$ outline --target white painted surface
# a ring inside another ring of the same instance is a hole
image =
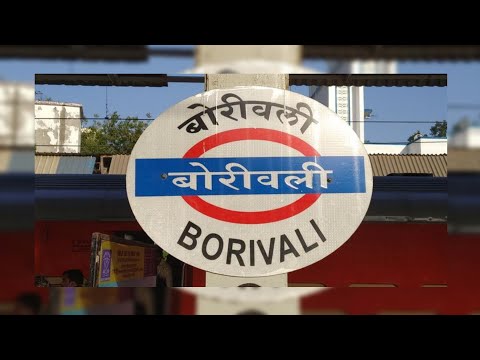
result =
[[[81,127],[82,105],[78,104],[57,102],[37,101],[35,104],[35,140],[36,152],[47,153],[79,153],[81,142]]]
[[[411,143],[406,146],[402,153],[405,154],[433,155],[436,154],[448,154],[448,143],[447,139],[437,138],[421,138]]]
[[[450,146],[458,148],[480,148],[480,126],[471,126],[455,134],[450,138]]]
[[[368,143],[364,144],[366,150],[367,150],[368,154],[402,154],[405,148],[405,145],[385,144],[381,144]]]
[[[428,138],[422,138],[412,143],[407,145],[389,144],[380,144],[370,143],[364,144],[368,154],[403,154],[430,155],[439,155],[448,153],[448,143],[447,139]]]

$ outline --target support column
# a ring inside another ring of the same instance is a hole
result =
[[[289,90],[289,76],[286,74],[206,74],[206,91],[210,90],[219,89],[232,88],[238,86],[263,86]],[[288,274],[282,274],[273,276],[252,278],[234,277],[215,274],[206,272],[206,286],[218,287],[245,286],[285,287],[288,287]]]

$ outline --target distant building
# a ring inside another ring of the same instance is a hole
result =
[[[476,125],[472,125],[462,129],[451,136],[449,144],[455,148],[480,148],[480,126]]]
[[[37,153],[79,153],[81,142],[81,119],[83,116],[83,108],[81,104],[49,101],[35,101],[35,145]]]
[[[435,138],[419,137],[412,142],[407,144],[385,144],[365,143],[365,122],[372,117],[372,109],[364,109],[364,87],[348,86],[310,86],[310,97],[318,101],[338,114],[344,121],[348,123],[365,145],[366,150],[370,154],[411,155],[434,155],[447,154],[447,138]],[[366,73],[389,74],[397,72],[397,65],[395,61],[366,61],[356,60],[354,61],[337,61],[328,63],[330,68],[329,72],[341,74],[357,74]]]
[[[351,126],[362,142],[365,142],[364,125],[364,121],[371,117],[372,109],[364,109],[364,87],[348,86],[310,86],[310,97],[320,102],[335,112],[345,121]],[[369,61],[355,60],[353,61],[333,61],[329,62],[329,73],[344,74],[360,74],[365,73],[376,74],[389,74],[397,72],[396,61]]]
[[[351,126],[362,142],[364,142],[364,123],[365,119],[364,110],[364,87],[346,86],[312,86],[310,89],[310,97],[318,101],[336,113],[346,122]]]

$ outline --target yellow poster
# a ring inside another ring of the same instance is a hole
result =
[[[142,279],[145,277],[145,248],[138,246],[126,245],[110,241],[102,241],[101,246],[100,257],[99,286],[114,287],[119,285],[119,283],[131,280]]]

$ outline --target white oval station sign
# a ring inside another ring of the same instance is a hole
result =
[[[274,275],[299,269],[316,262],[332,253],[348,240],[364,218],[372,196],[372,170],[365,148],[351,128],[333,112],[318,102],[302,95],[284,90],[262,87],[238,87],[230,89],[213,90],[189,98],[177,104],[159,116],[144,132],[133,149],[127,170],[127,195],[136,219],[149,236],[163,249],[184,262],[207,271],[225,275],[250,277]]]

